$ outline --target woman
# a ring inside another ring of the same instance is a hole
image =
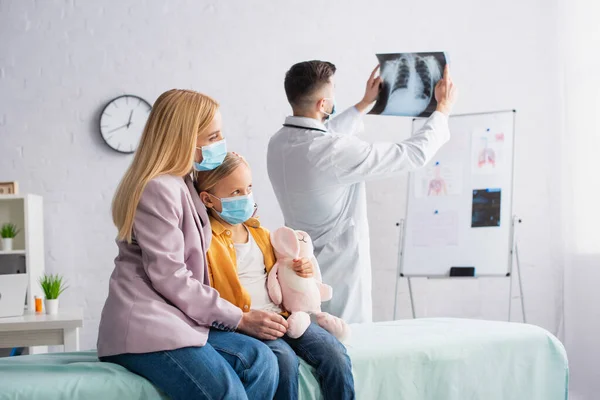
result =
[[[221,118],[217,103],[209,97],[188,90],[171,90],[161,95],[153,107],[134,159],[118,187],[113,203],[113,220],[118,229],[117,243],[119,251],[109,286],[109,293],[101,317],[98,342],[98,353],[101,360],[119,364],[146,378],[173,399],[244,399],[273,398],[278,382],[277,361],[268,347],[254,338],[232,332],[238,330],[260,339],[266,338],[265,331],[282,336],[287,328],[287,321],[265,312],[244,313],[232,304],[220,297],[217,291],[210,287],[206,265],[206,254],[211,238],[211,229],[206,211],[195,190],[189,176],[192,169],[209,170],[221,164],[226,152],[221,130]]]
[[[288,314],[272,301],[267,290],[267,276],[277,261],[268,230],[261,226],[257,219],[251,218],[255,211],[251,170],[247,161],[229,152],[221,165],[213,170],[197,173],[196,188],[203,203],[208,208],[213,238],[207,255],[211,285],[226,299],[243,311],[262,310],[277,314]],[[351,361],[344,346],[331,334],[315,323],[311,323],[306,331],[298,338],[271,336],[266,343],[277,357],[279,369],[279,382],[274,400],[298,400],[299,372],[298,356],[314,368],[325,400],[343,399],[348,400],[355,398]],[[302,259],[294,261],[294,269],[299,276],[306,278],[313,275],[315,260]]]

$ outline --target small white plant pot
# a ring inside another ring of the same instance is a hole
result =
[[[13,249],[13,238],[2,238],[2,250],[7,251],[12,251]]]
[[[58,312],[59,303],[59,299],[45,299],[45,304],[46,314],[51,315],[56,315]]]

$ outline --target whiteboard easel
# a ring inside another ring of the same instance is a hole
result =
[[[481,277],[510,277],[509,304],[509,320],[511,319],[512,293],[512,264],[515,256],[523,317],[526,322],[518,249],[514,226],[522,221],[512,214],[514,167],[515,110],[450,116],[449,123],[452,137],[427,166],[410,174],[407,195],[406,219],[400,223],[400,241],[394,303],[394,320],[397,314],[397,291],[399,278],[407,277],[412,315],[416,317],[411,277],[450,278],[449,271],[452,266],[472,266],[478,273],[465,279]],[[413,119],[413,133],[422,125],[423,120]]]

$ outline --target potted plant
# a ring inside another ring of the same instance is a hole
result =
[[[57,274],[53,275],[45,275],[40,278],[40,285],[44,291],[45,297],[45,303],[46,313],[50,315],[55,315],[58,311],[59,300],[59,296],[68,288],[63,281],[63,277]]]
[[[13,240],[20,231],[15,224],[11,223],[5,223],[0,230],[0,235],[2,238],[2,249],[5,251],[11,251],[13,248]]]

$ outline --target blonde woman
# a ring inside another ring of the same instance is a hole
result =
[[[273,397],[278,383],[277,359],[265,344],[247,334],[263,340],[267,331],[282,337],[288,323],[265,312],[242,313],[239,308],[220,297],[217,291],[210,287],[206,265],[206,254],[211,238],[211,229],[207,213],[193,186],[189,176],[192,170],[209,170],[220,165],[227,153],[221,131],[221,116],[216,102],[207,96],[188,90],[170,90],[158,98],[151,112],[133,162],[120,183],[113,201],[113,220],[118,229],[118,253],[99,327],[98,354],[102,361],[117,363],[146,378],[173,399],[267,399]],[[235,334],[236,329],[247,335]]]

